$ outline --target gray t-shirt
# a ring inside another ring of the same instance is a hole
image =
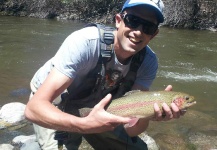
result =
[[[53,67],[54,67],[59,71],[68,77],[73,79],[73,83],[70,87],[74,88],[76,92],[76,90],[81,84],[84,80],[86,76],[90,71],[94,69],[97,64],[100,54],[100,50],[98,47],[99,38],[98,29],[95,27],[87,27],[80,30],[74,32],[66,38],[54,57],[47,61],[35,74],[32,80],[33,85],[37,88],[42,84]],[[144,88],[148,89],[152,83],[156,75],[158,64],[157,58],[154,52],[147,45],[146,50],[146,54],[144,60],[141,65],[137,72],[137,76],[135,82],[137,84],[144,87]],[[107,85],[114,84],[113,78],[126,75],[128,71],[130,66],[130,62],[125,65],[121,64],[117,59],[115,53],[111,60],[107,63],[106,68],[106,73]]]

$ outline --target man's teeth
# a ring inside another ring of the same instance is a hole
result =
[[[139,40],[135,40],[137,39],[131,37],[130,39],[129,37],[130,41],[135,42],[139,42]]]

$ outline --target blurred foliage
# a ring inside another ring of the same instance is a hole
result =
[[[109,18],[111,22],[112,17],[115,13],[119,12],[122,7],[124,1],[122,0],[61,0],[64,4],[68,5],[69,10],[72,10],[69,12],[74,12],[74,13],[79,15],[79,19],[84,20],[90,20],[94,19],[98,20],[101,19],[103,23],[104,22],[108,22],[106,20]]]
[[[27,16],[41,18],[54,18],[74,20],[79,20],[87,22],[96,22],[109,23],[113,22],[114,15],[119,12],[120,12],[122,7],[125,0],[0,0],[0,14],[4,15]],[[163,0],[165,7],[164,12],[165,20],[164,25],[182,28],[205,29],[210,27],[217,28],[217,0]]]

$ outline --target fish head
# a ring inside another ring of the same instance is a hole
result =
[[[175,95],[174,100],[173,98],[173,103],[174,103],[178,106],[180,110],[185,109],[197,103],[196,102],[195,100],[194,102],[194,97],[187,94],[182,93],[180,94]]]

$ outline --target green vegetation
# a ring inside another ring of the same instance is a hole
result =
[[[78,15],[81,20],[101,20],[101,22],[111,22],[112,20],[113,15],[117,12],[119,12],[122,6],[124,1],[122,0],[60,0],[65,4],[67,4],[67,6],[71,12],[73,12]]]
[[[196,145],[192,144],[193,143],[188,143],[187,146],[188,150],[197,150],[197,149]]]
[[[88,22],[95,22],[112,23],[114,14],[120,11],[125,0],[0,0],[0,15],[28,16],[32,17],[43,18],[54,18],[76,20],[80,20]],[[165,20],[164,25],[182,28],[205,29],[210,27],[217,28],[217,4],[216,0],[163,0],[165,7],[164,16],[165,14]]]

